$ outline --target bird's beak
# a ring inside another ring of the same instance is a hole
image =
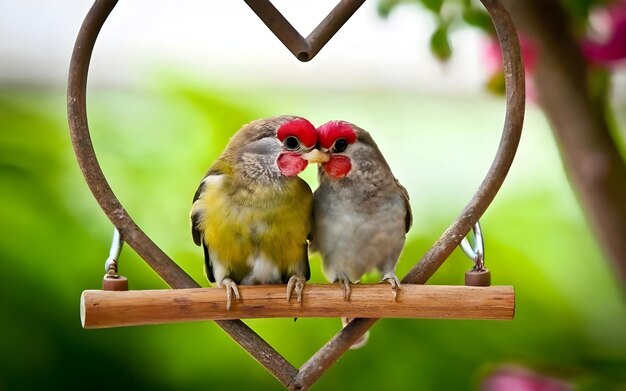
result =
[[[317,149],[314,149],[309,152],[302,154],[302,158],[306,160],[310,163],[315,163],[319,164],[327,162],[330,158],[329,154],[321,151]]]

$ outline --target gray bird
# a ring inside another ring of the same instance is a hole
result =
[[[344,288],[344,299],[350,300],[350,283],[357,283],[364,274],[375,268],[383,274],[383,279],[391,284],[394,301],[401,284],[395,273],[395,268],[405,242],[405,236],[413,222],[407,191],[394,176],[380,151],[368,132],[351,123],[343,121],[331,121],[318,128],[318,149],[330,155],[329,161],[320,164],[318,171],[319,187],[314,193],[312,247],[322,255],[324,273],[330,282],[340,282]]]
[[[405,236],[413,222],[407,191],[394,176],[380,151],[368,132],[346,121],[331,121],[318,128],[318,150],[329,155],[328,161],[321,163],[318,169],[319,187],[314,193],[312,241],[310,247],[322,255],[324,273],[329,281],[341,283],[344,289],[344,300],[349,301],[351,291],[349,283],[357,283],[365,273],[376,268],[383,274],[383,280],[390,282],[394,301],[401,284],[395,273],[395,268],[405,242]],[[353,350],[366,344],[369,337],[369,331],[351,346]],[[341,318],[344,328],[351,319]]]

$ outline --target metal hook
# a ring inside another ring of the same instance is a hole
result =
[[[113,233],[113,237],[110,249],[109,256],[105,263],[105,270],[106,276],[117,276],[117,272],[118,270],[117,265],[117,261],[120,255],[124,242],[117,228],[115,228]]]
[[[484,270],[484,242],[480,224],[478,220],[472,228],[474,236],[474,243],[471,247],[468,240],[466,235],[461,242],[460,246],[463,251],[468,257],[474,261],[475,265],[474,270],[480,271]]]

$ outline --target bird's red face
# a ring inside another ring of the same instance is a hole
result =
[[[277,158],[277,165],[281,172],[286,176],[294,176],[298,174],[306,168],[309,162],[319,162],[319,151],[315,148],[317,141],[317,135],[315,127],[307,120],[303,118],[298,118],[282,124],[277,130],[277,138],[283,145],[284,151],[279,154]]]
[[[322,163],[322,168],[326,174],[333,178],[344,178],[352,169],[352,162],[349,156],[344,153],[349,146],[357,141],[357,136],[356,131],[347,123],[340,121],[330,121],[325,124],[317,128],[318,145],[321,151],[330,153],[329,161]]]

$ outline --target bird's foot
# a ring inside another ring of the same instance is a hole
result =
[[[240,295],[238,290],[237,285],[231,278],[226,278],[222,280],[220,285],[225,288],[226,292],[226,307],[227,311],[230,310],[232,302],[233,294],[236,301],[240,299]]]
[[[341,284],[344,291],[344,300],[346,301],[350,301],[351,291],[350,281],[348,277],[343,277],[336,280]]]
[[[304,287],[306,283],[306,278],[296,275],[292,275],[287,284],[287,301],[290,301],[292,295],[295,290],[297,302],[302,306],[302,296]]]
[[[360,348],[366,345],[369,339],[369,330],[368,330],[355,341],[355,343],[351,345],[349,349],[355,350]],[[354,319],[348,318],[346,318],[342,317],[342,319],[341,317],[342,325],[344,328]]]
[[[393,300],[396,301],[397,299],[398,290],[401,290],[401,283],[397,276],[392,272],[388,273],[385,273],[383,277],[383,281],[387,281],[391,284]]]

